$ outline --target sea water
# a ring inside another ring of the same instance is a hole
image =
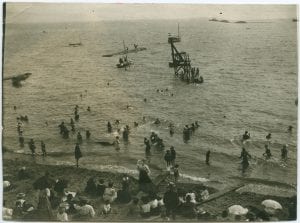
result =
[[[207,179],[225,184],[234,181],[231,177],[242,176],[239,157],[243,145],[252,156],[246,177],[296,184],[296,152],[297,108],[295,101],[297,94],[297,23],[287,20],[269,20],[244,24],[211,22],[205,19],[176,21],[172,20],[145,20],[92,22],[88,23],[6,24],[3,77],[29,72],[33,73],[20,88],[14,88],[10,81],[3,81],[3,145],[13,152],[30,154],[27,142],[22,149],[18,143],[17,120],[18,115],[28,115],[29,122],[23,124],[25,141],[34,138],[37,148],[37,153],[41,153],[40,140],[44,141],[49,155],[44,159],[37,157],[35,162],[54,164],[64,164],[75,165],[74,150],[78,130],[85,137],[85,131],[89,130],[92,135],[89,141],[84,140],[81,148],[83,155],[79,163],[81,167],[100,169],[124,170],[130,173],[136,173],[136,161],[145,157],[144,137],[149,137],[152,130],[164,140],[167,149],[173,145],[177,153],[177,161],[182,176],[191,179]],[[205,81],[202,85],[188,84],[177,79],[174,75],[174,70],[168,67],[168,63],[171,59],[171,48],[167,41],[168,33],[177,33],[177,22],[180,23],[181,42],[175,44],[178,50],[188,52],[193,67],[198,67]],[[102,57],[102,55],[117,52],[123,50],[123,42],[131,49],[135,43],[148,50],[130,54],[127,57],[135,64],[126,70],[116,68],[119,57]],[[131,129],[128,143],[121,142],[121,149],[118,153],[113,147],[100,145],[97,141],[114,139],[117,128],[123,128],[127,123]],[[79,105],[80,121],[75,123],[76,131],[67,141],[60,136],[58,125],[63,121],[68,124],[74,116],[74,105]],[[162,151],[152,148],[150,167],[152,171],[157,173],[166,169]],[[199,121],[200,126],[191,137],[188,143],[183,142],[182,132],[184,125]],[[268,132],[273,133],[270,148],[274,157],[266,162],[263,157],[265,138]],[[280,159],[282,144],[288,144],[288,160],[285,164]],[[240,136],[247,130],[251,135],[251,141],[244,145],[240,143]],[[117,119],[121,120],[119,127],[113,125],[114,134],[107,133],[107,121],[113,123]],[[205,152],[211,150],[210,166],[205,165]],[[175,133],[171,138],[168,127],[171,122],[175,127]],[[289,125],[293,126],[293,134],[286,133]],[[152,124],[157,117],[161,120],[161,125]],[[76,47],[68,46],[79,41],[83,45]],[[133,125],[134,121],[139,123],[138,128]],[[86,111],[89,105],[92,112]],[[147,121],[142,121],[144,115]]]

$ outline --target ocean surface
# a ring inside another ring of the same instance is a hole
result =
[[[144,137],[148,137],[153,130],[165,141],[166,149],[173,145],[177,153],[177,162],[183,177],[201,181],[213,181],[223,185],[234,183],[237,177],[255,178],[296,185],[297,143],[297,107],[294,102],[297,96],[297,23],[287,20],[269,20],[244,24],[213,22],[203,19],[197,20],[150,20],[93,22],[89,23],[7,24],[4,55],[4,78],[27,72],[33,73],[20,88],[14,88],[10,80],[3,81],[3,145],[13,152],[30,154],[27,142],[24,148],[19,147],[16,118],[20,115],[28,115],[29,122],[23,124],[25,141],[34,138],[37,148],[37,153],[41,154],[40,140],[44,141],[49,155],[44,159],[38,155],[34,161],[42,163],[75,165],[74,152],[77,131],[85,137],[85,131],[89,130],[92,135],[89,141],[84,140],[81,146],[83,157],[80,161],[80,167],[136,173],[136,161],[145,157]],[[205,83],[200,85],[187,84],[175,78],[173,69],[168,67],[168,63],[171,59],[171,49],[167,41],[168,33],[177,33],[177,22],[180,23],[181,42],[175,44],[179,51],[186,51],[189,55],[193,66],[198,67]],[[128,124],[131,129],[128,143],[121,142],[121,149],[118,153],[114,148],[100,145],[97,141],[115,138],[117,126],[113,125],[114,133],[108,134],[106,126],[108,120],[113,123],[117,118],[121,121],[119,128]],[[135,63],[127,70],[115,68],[119,57],[102,57],[102,55],[123,50],[123,39],[130,50],[135,42],[148,50],[127,55]],[[68,124],[74,116],[74,105],[79,105],[80,120],[75,125],[77,130],[75,134],[70,134],[70,139],[63,139],[59,133],[58,125],[63,121]],[[150,167],[155,174],[165,169],[164,152],[152,147]],[[243,145],[252,156],[249,169],[242,176],[239,156]],[[188,143],[183,142],[182,132],[184,125],[198,121],[200,125]],[[273,157],[267,161],[263,158],[265,137],[269,132],[272,133],[271,150]],[[280,160],[281,149],[283,144],[288,144],[288,159],[286,163]],[[251,141],[244,145],[238,141],[246,129],[251,135]],[[211,166],[205,165],[205,152],[211,150]],[[168,127],[171,122],[175,127],[175,134],[171,138]],[[162,121],[160,125],[152,124],[157,117]],[[69,43],[83,43],[78,47],[70,47]],[[292,135],[286,131],[289,125],[293,126]],[[157,93],[157,89],[167,89],[168,91]],[[138,127],[133,126],[134,121],[139,123]],[[86,111],[89,105],[92,112]],[[147,122],[141,121],[144,115]]]

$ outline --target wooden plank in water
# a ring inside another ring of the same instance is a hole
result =
[[[227,188],[223,190],[216,193],[211,194],[207,200],[203,201],[202,202],[197,205],[200,205],[206,203],[207,203],[214,200],[227,194],[228,193],[232,192],[246,185],[242,184],[239,184],[239,185]]]

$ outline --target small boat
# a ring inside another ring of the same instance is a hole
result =
[[[115,53],[102,55],[102,57],[111,57],[117,55],[122,55],[130,53],[138,53],[136,52],[147,50],[147,48],[143,47],[135,47],[137,48],[125,50]]]
[[[119,57],[119,62],[120,63],[116,64],[117,68],[125,68],[125,71],[128,66],[129,68],[132,63],[133,65],[132,61],[128,60],[127,53],[126,54],[126,55],[120,58]],[[123,40],[124,51],[128,52],[127,51],[129,50],[127,49],[129,48],[125,47],[125,43]]]
[[[76,47],[81,46],[83,44],[80,42],[78,43],[69,43],[69,46]]]
[[[172,43],[177,42],[181,42],[181,39],[179,31],[179,23],[178,26],[178,35],[176,36],[171,36],[171,35],[169,32],[168,43],[174,42]]]

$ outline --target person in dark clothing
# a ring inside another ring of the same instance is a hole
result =
[[[82,156],[82,154],[78,143],[76,143],[75,149],[75,153],[76,165],[78,169],[78,164],[79,160]]]
[[[60,130],[60,134],[63,134],[65,127],[64,122],[62,122],[59,126]]]
[[[170,124],[169,126],[169,130],[170,136],[173,136],[174,134],[175,133],[173,124]]]
[[[146,156],[147,156],[151,155],[151,148],[150,141],[146,138],[144,138],[144,143],[146,146],[145,150]]]
[[[208,165],[209,167],[210,163],[210,151],[209,149],[206,153],[206,165]]]
[[[243,142],[244,141],[250,139],[250,133],[247,131],[246,130],[243,136],[242,137]]]
[[[64,195],[64,189],[68,187],[68,181],[64,179],[58,179],[55,184],[54,187],[54,191],[56,191],[60,196]]]
[[[269,133],[266,137],[267,140],[270,140],[272,136],[271,137],[271,133]]]
[[[292,133],[293,126],[290,125],[288,128],[288,133]]]
[[[86,139],[90,139],[91,134],[89,130],[87,130],[86,133]]]
[[[179,165],[177,164],[176,163],[173,169],[175,183],[177,183],[179,176]]]
[[[46,151],[45,144],[42,140],[41,142],[41,148],[43,157],[45,157],[47,155]]]
[[[175,220],[176,216],[176,210],[179,203],[179,200],[177,192],[175,192],[175,185],[172,183],[170,183],[168,187],[168,191],[164,194],[163,201],[165,205],[166,211],[166,215],[168,218],[171,214],[172,217],[172,220]]]
[[[80,132],[78,132],[77,137],[77,141],[78,143],[82,143],[82,136]]]
[[[121,203],[129,203],[131,200],[131,195],[129,191],[129,186],[128,188],[127,184],[122,184],[122,189],[117,192],[117,200]]]
[[[18,172],[18,179],[21,180],[30,178],[30,175],[26,169],[25,165],[24,167],[21,168]]]
[[[175,164],[176,156],[176,152],[173,146],[171,146],[170,149],[171,159],[171,163],[173,167]]]
[[[283,145],[283,148],[281,150],[281,159],[285,161],[287,158],[287,152],[288,154],[287,146],[285,145]]]
[[[29,148],[31,151],[33,157],[35,155],[35,151],[36,147],[33,139],[30,139],[29,144]]]
[[[107,129],[110,134],[112,131],[112,126],[110,122],[108,122],[107,125]]]
[[[168,167],[172,164],[171,163],[172,158],[170,150],[167,150],[165,155],[164,158],[164,159],[166,162],[167,167]]]
[[[106,188],[105,183],[104,185],[104,181],[105,180],[101,179],[100,178],[99,183],[97,186],[97,195],[101,197],[102,197]]]
[[[87,182],[85,189],[85,192],[90,195],[92,195],[92,196],[97,194],[97,186],[94,180],[94,177],[91,177]]]
[[[250,154],[244,149],[246,148],[242,148],[241,156],[240,157],[242,160],[241,165],[242,163],[242,172],[244,173],[246,169],[247,169],[249,165],[249,161],[248,158],[251,158]]]
[[[265,145],[265,153],[263,153],[263,155],[266,159],[270,159],[272,155],[271,152],[271,151],[268,146],[269,145]]]
[[[21,147],[24,147],[24,141],[25,141],[23,136],[21,134],[19,137],[19,142]]]

